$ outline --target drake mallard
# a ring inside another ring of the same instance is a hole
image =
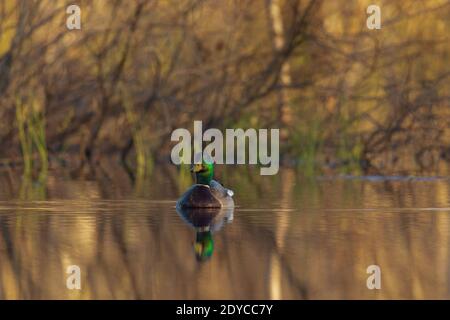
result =
[[[192,165],[191,170],[195,175],[196,184],[190,187],[180,198],[177,202],[177,207],[184,208],[230,208],[234,207],[233,192],[229,189],[223,187],[220,183],[213,179],[214,175],[214,162],[204,158],[201,163]]]

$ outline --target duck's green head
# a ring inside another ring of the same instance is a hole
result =
[[[197,232],[196,237],[196,241],[194,245],[194,249],[196,257],[198,261],[205,261],[209,259],[212,255],[214,250],[214,241],[212,237],[212,233],[209,231],[204,231],[200,232]]]
[[[209,185],[214,175],[214,165],[213,161],[203,159],[201,164],[193,164],[191,167],[191,172],[195,173],[196,183],[199,184]]]

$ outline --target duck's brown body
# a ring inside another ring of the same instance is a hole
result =
[[[190,187],[181,197],[177,202],[177,207],[182,208],[230,208],[234,207],[234,202],[231,194],[229,190],[225,188],[216,181],[212,180],[210,185],[196,184]]]

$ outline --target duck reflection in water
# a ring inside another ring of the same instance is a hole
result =
[[[231,223],[233,219],[234,208],[183,208],[177,207],[176,210],[185,223],[186,223],[196,231],[196,237],[194,245],[194,250],[197,260],[201,262],[206,261],[212,256],[214,249],[214,244],[213,233],[218,231],[227,223]]]

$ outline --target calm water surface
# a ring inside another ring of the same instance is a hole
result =
[[[176,212],[175,200],[192,183],[188,174],[169,168],[156,168],[149,179],[132,183],[124,172],[114,173],[107,169],[90,179],[73,179],[65,172],[51,172],[42,183],[23,180],[14,173],[6,171],[0,174],[0,298],[5,299],[262,299],[450,299],[450,229],[449,179],[436,177],[409,178],[351,177],[347,176],[306,178],[289,169],[284,169],[275,177],[260,177],[257,171],[237,170],[219,173],[222,181],[235,192],[237,208],[230,212]],[[70,264],[81,267],[82,290],[66,289],[66,269]],[[382,273],[382,290],[367,290],[367,266],[380,265]]]

